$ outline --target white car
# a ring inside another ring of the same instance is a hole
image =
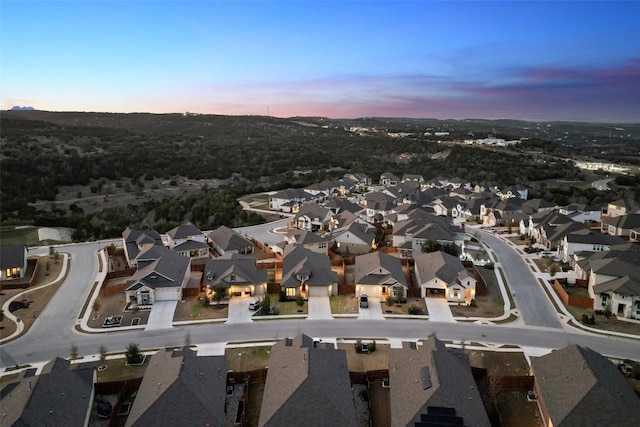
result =
[[[249,309],[254,311],[259,309],[261,305],[261,301],[257,300],[253,299],[255,300],[251,300],[248,307]]]

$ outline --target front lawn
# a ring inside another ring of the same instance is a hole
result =
[[[330,298],[331,314],[358,314],[358,299],[353,295],[338,295],[332,296]]]

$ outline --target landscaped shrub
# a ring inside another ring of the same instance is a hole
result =
[[[279,300],[280,302],[284,302],[288,300],[286,293],[284,289],[281,289],[279,293]]]
[[[418,307],[416,305],[412,304],[408,309],[408,314],[413,315],[418,315],[422,314],[422,310]]]
[[[141,351],[140,353],[139,345],[135,343],[129,343],[127,346],[125,356],[128,364],[138,364],[142,362],[143,358]]]

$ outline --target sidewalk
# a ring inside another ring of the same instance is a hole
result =
[[[435,322],[452,323],[456,323],[456,322],[452,314],[447,301],[446,298],[440,297],[426,297],[425,300],[430,320]]]

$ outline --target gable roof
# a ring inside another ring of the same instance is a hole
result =
[[[189,349],[176,350],[164,349],[152,356],[133,404],[126,425],[131,426],[172,425],[225,425],[226,363],[224,356],[196,356],[195,352]]]
[[[167,232],[167,235],[174,240],[179,239],[185,239],[189,237],[194,236],[203,235],[203,232],[190,222],[185,223],[174,228]]]
[[[253,246],[253,243],[231,228],[225,226],[221,226],[207,234],[207,238],[215,243],[216,246],[220,247],[224,251],[231,251],[250,246]]]
[[[613,226],[617,228],[624,229],[631,229],[635,228],[640,227],[640,214],[629,214],[615,217],[605,218],[602,222],[607,225]]]
[[[421,420],[421,414],[427,414],[429,407],[441,407],[454,409],[457,416],[462,418],[465,426],[489,426],[490,422],[484,408],[480,394],[473,378],[467,357],[460,353],[454,354],[447,349],[443,343],[431,335],[421,346],[404,343],[402,349],[393,348],[389,350],[389,364],[390,398],[392,426],[409,426]]]
[[[283,261],[281,287],[297,287],[301,284],[295,275],[299,274],[308,275],[306,282],[309,286],[328,286],[326,285],[337,283],[338,279],[337,273],[333,272],[331,269],[329,257],[325,254],[312,251],[301,246],[297,246],[283,256]]]
[[[167,248],[157,245],[155,245],[142,251],[137,257],[138,263],[138,269],[126,283],[126,290],[134,290],[144,286],[154,289],[159,288],[181,286],[183,280],[186,275],[190,273],[190,259],[179,254]]]
[[[140,251],[139,247],[144,244],[154,244],[161,245],[163,244],[161,236],[156,230],[150,229],[134,229],[127,227],[122,234],[124,243],[126,247],[126,253],[130,260],[135,259],[138,255]]]
[[[435,278],[442,280],[449,285],[460,284],[462,280],[475,277],[464,267],[459,258],[441,251],[434,252],[414,254],[416,278],[419,285],[423,284]]]
[[[536,199],[531,199],[527,200],[522,203],[522,208],[523,212],[529,214],[537,212],[541,210],[546,210],[557,207],[556,203],[545,200],[545,199],[538,198]]]
[[[96,364],[92,363],[71,365],[69,361],[58,357],[46,365],[38,379],[31,378],[21,380],[27,383],[27,388],[23,391],[30,394],[28,401],[19,414],[13,414],[17,419],[13,426],[43,426],[47,425],[74,426],[83,427],[93,402],[91,400],[93,388],[94,374]],[[13,396],[5,396],[2,400],[3,413],[10,404],[6,399],[11,399]],[[33,389],[27,389],[30,381]]]
[[[306,216],[312,219],[318,218],[321,221],[325,221],[329,218],[332,211],[318,204],[314,203],[303,203],[294,218],[294,221],[297,221],[301,216]]]
[[[364,196],[364,200],[367,208],[380,211],[390,211],[394,208],[396,199],[386,194],[378,192],[372,192],[374,193],[369,193]]]
[[[283,339],[272,346],[258,426],[346,426],[357,426],[356,415],[350,385],[350,380],[347,363],[346,352],[321,343],[314,344],[312,339],[305,335],[298,335],[295,339]]]
[[[539,387],[539,391],[554,426],[599,425],[636,425],[640,417],[640,408],[637,397],[621,374],[611,362],[595,351],[574,344],[544,356],[531,358],[531,366]]]
[[[26,245],[16,244],[18,245],[0,245],[0,268],[2,270],[16,267],[20,266],[21,268],[24,264],[25,258],[27,254],[27,249]]]
[[[567,234],[565,237],[569,243],[594,244],[599,244],[612,246],[625,243],[625,241],[619,237],[601,233],[588,228],[584,228]]]
[[[634,296],[640,296],[640,278],[633,278],[626,274],[625,276],[602,283],[594,285],[593,288],[594,293],[599,294],[605,292],[612,292],[623,295]]]
[[[388,284],[396,282],[406,287],[407,283],[400,259],[391,255],[378,251],[355,257],[355,266],[354,279],[356,284]]]
[[[208,284],[217,284],[226,277],[232,275],[236,275],[236,281],[228,284],[251,284],[266,283],[268,274],[267,270],[261,270],[257,268],[256,259],[250,256],[234,253],[209,260],[205,266],[203,279],[203,283]]]

